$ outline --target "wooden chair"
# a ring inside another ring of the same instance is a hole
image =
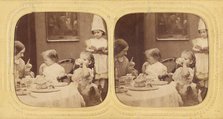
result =
[[[64,67],[66,75],[67,74],[72,74],[73,73],[73,69],[75,64],[75,59],[71,58],[67,58],[69,59],[64,59],[59,61],[58,64],[59,64],[63,67]],[[61,79],[57,79],[62,82],[66,82],[70,83],[71,81],[70,77],[64,76],[64,77],[59,78]]]
[[[161,61],[161,63],[167,67],[167,73],[173,73],[175,71],[176,67],[176,61],[175,63],[176,59],[175,57],[171,58],[167,58]],[[170,82],[172,81],[172,77],[170,76],[165,76],[164,75],[163,80]]]
[[[175,63],[176,59],[177,58],[168,58],[161,61],[161,63],[167,67],[167,72],[169,73],[173,73],[176,67],[176,61]]]

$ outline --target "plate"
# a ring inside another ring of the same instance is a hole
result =
[[[149,84],[153,85],[160,86],[168,84],[168,82],[166,81],[153,81],[149,82]]]
[[[61,90],[59,89],[56,88],[52,89],[31,89],[32,92],[37,93],[46,93],[57,92]]]
[[[128,89],[124,87],[120,87],[116,89],[116,93],[124,93],[128,91]]]
[[[60,82],[53,85],[56,87],[63,87],[68,85],[68,83],[66,82]]]
[[[160,88],[158,87],[134,87],[132,86],[127,88],[130,90],[135,91],[145,91],[156,90]]]
[[[29,94],[29,91],[28,90],[24,88],[25,89],[17,89],[16,91],[16,95],[19,96],[23,96]]]

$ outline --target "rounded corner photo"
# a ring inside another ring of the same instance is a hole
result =
[[[196,15],[187,13],[167,13],[138,13],[125,15],[119,19],[115,26],[114,53],[115,89],[116,95],[120,102],[128,106],[137,107],[178,107],[195,106],[201,103],[205,99],[208,89],[209,57],[208,30],[203,19]]]
[[[27,105],[35,107],[49,107],[76,108],[89,107],[98,105],[103,102],[107,95],[108,87],[108,57],[107,28],[105,21],[99,16],[94,14],[78,12],[32,12],[34,13],[27,14],[21,17],[16,24],[14,44],[14,83],[16,95],[21,102]]]

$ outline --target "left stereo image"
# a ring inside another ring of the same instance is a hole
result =
[[[100,104],[106,97],[108,89],[108,50],[107,29],[106,24],[102,17],[95,14],[76,12],[34,12],[22,16],[18,21],[15,28],[14,41],[14,60],[13,58],[14,66],[14,84],[16,95],[21,102],[27,105],[37,107],[67,107],[74,108],[94,106]]]

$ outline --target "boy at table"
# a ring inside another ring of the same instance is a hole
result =
[[[142,72],[147,75],[153,80],[155,81],[159,81],[163,76],[167,75],[167,67],[161,63],[159,62],[161,58],[161,54],[159,49],[157,48],[151,48],[153,49],[149,49],[145,51],[146,61],[143,65],[142,68]]]

